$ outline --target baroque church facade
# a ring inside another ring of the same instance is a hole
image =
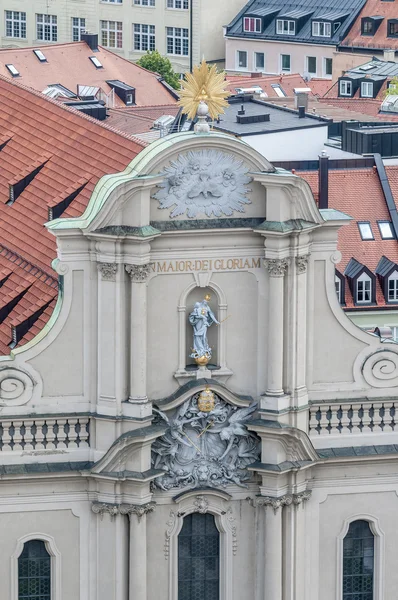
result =
[[[50,321],[36,338],[1,361],[2,451],[0,501],[2,599],[85,600],[381,600],[394,597],[398,578],[395,562],[398,439],[395,430],[395,400],[398,383],[398,349],[352,325],[339,306],[334,286],[338,231],[350,218],[334,210],[318,210],[307,182],[292,173],[276,168],[246,144],[227,135],[186,133],[165,137],[144,149],[123,172],[101,178],[82,217],[54,219],[46,226],[57,238],[58,257],[52,265],[60,277],[60,297]]]

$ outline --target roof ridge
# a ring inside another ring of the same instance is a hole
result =
[[[22,47],[4,47],[0,48],[0,52],[12,51],[16,51],[37,50],[43,48],[55,48],[73,45],[82,45],[82,44],[86,45],[86,42],[82,41],[75,42],[67,42],[54,44],[49,46],[45,41],[43,45],[30,46]]]
[[[81,112],[74,108],[47,96],[37,90],[15,80],[12,80],[0,73],[0,81],[3,81],[8,84],[22,89],[41,99],[45,102],[49,102],[60,108],[62,110],[69,112],[98,126],[108,130],[124,138],[134,141],[143,148],[145,147],[141,140],[140,140],[134,136],[127,134],[114,128],[107,124]]]

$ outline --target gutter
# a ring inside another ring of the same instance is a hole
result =
[[[382,188],[383,193],[387,206],[392,222],[396,238],[398,240],[398,214],[397,209],[387,175],[383,161],[380,154],[374,154],[375,165],[377,170],[380,181]]]
[[[189,68],[191,74],[193,70],[193,0],[190,0],[190,51]]]

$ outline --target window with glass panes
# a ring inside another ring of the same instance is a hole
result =
[[[85,18],[73,17],[72,20],[72,41],[76,42],[81,40],[81,34],[85,32]]]
[[[341,281],[339,276],[335,275],[335,287],[336,293],[339,303],[341,303]]]
[[[151,51],[155,50],[155,25],[138,24],[134,24],[134,50],[141,51]]]
[[[5,34],[7,37],[20,38],[26,38],[26,12],[15,11],[11,11],[7,10],[5,13]]]
[[[18,600],[51,600],[51,558],[42,540],[30,540],[24,544],[23,550],[18,559]]]
[[[256,52],[254,54],[254,58],[255,68],[258,70],[264,70],[265,66],[265,57],[264,53]]]
[[[366,273],[362,273],[357,280],[357,290],[356,299],[357,303],[367,303],[372,301],[371,286],[372,283],[370,277]]]
[[[373,600],[374,574],[374,536],[367,521],[359,520],[351,523],[347,534],[343,541],[343,600]]]
[[[167,40],[167,54],[171,54],[178,55],[188,56],[189,50],[189,45],[188,28],[168,27],[166,28]]]
[[[167,8],[188,10],[189,6],[189,0],[167,0]]]
[[[288,35],[295,35],[295,21],[289,20],[278,19],[276,23],[276,32],[277,34]]]
[[[220,535],[217,529],[214,515],[194,513],[184,518],[183,526],[178,537],[178,600],[219,600],[220,596],[219,566],[220,560]]]
[[[261,23],[262,23],[261,19],[257,18],[244,17],[244,31],[247,32],[251,32],[260,33],[261,31]]]
[[[155,7],[155,0],[134,0],[134,4],[137,5],[153,7]]]
[[[123,39],[122,28],[122,22],[111,21],[107,21],[101,20],[101,42],[103,46],[111,48],[122,48]]]
[[[57,42],[57,16],[45,14],[36,14],[36,35],[38,40],[49,41]]]
[[[331,23],[318,21],[314,21],[313,23],[312,21],[312,34],[313,36],[322,37],[331,37]]]
[[[388,278],[388,301],[398,301],[398,272],[394,271]]]
[[[281,54],[281,70],[284,71],[290,71],[291,67],[291,64],[290,55]]]
[[[316,74],[317,70],[317,64],[316,57],[307,56],[307,70],[309,74]]]

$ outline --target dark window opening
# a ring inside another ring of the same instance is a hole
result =
[[[389,37],[398,37],[398,20],[389,20],[387,24],[388,36]]]
[[[374,574],[374,536],[367,521],[359,520],[351,523],[347,534],[343,542],[343,600],[373,600]]]
[[[51,558],[42,540],[32,540],[24,543],[24,548],[18,560],[18,600],[51,600]]]

